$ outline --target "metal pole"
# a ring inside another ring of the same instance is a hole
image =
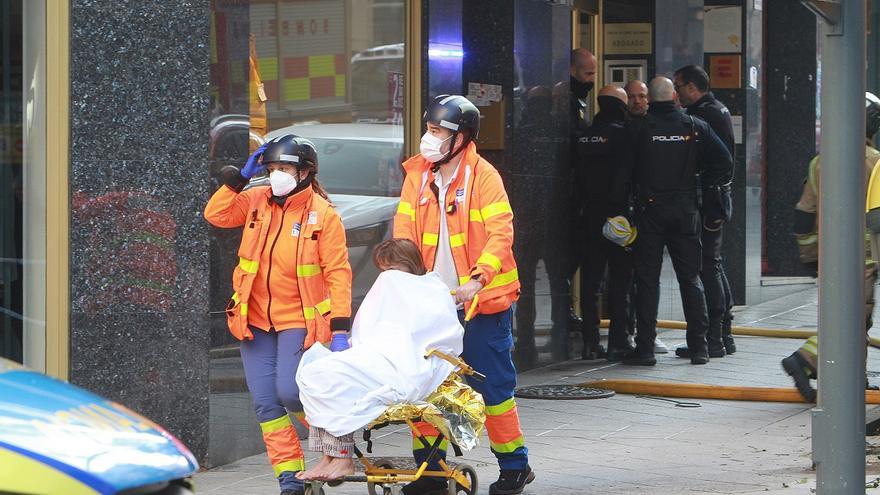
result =
[[[824,2],[839,12],[836,23],[822,22],[821,136],[819,294],[819,389],[818,406],[813,411],[813,458],[817,468],[818,494],[864,494],[865,466],[865,332],[864,305],[865,230],[864,209],[866,194],[864,163],[866,41],[865,0],[842,0],[838,2]]]

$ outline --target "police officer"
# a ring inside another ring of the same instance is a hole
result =
[[[615,244],[603,237],[602,230],[607,218],[626,208],[627,204],[613,204],[616,199],[610,194],[618,167],[629,160],[629,144],[626,126],[628,120],[626,92],[621,88],[612,85],[601,88],[598,98],[599,111],[584,136],[579,139],[578,189],[583,197],[581,230],[585,233],[581,253],[581,308],[584,324],[585,349],[598,344],[600,316],[598,305],[607,264],[609,272],[608,286],[609,294],[610,323],[607,356],[608,361],[620,361],[633,350],[628,341],[627,334],[629,320],[628,309],[629,288],[632,284],[633,267],[630,249]]]
[[[709,329],[707,334],[708,350],[710,358],[719,358],[737,351],[731,331],[733,299],[731,289],[722,264],[722,235],[724,223],[731,220],[730,184],[724,184],[717,187],[705,187],[703,193],[701,240],[703,251],[703,264],[700,276],[704,286],[709,317]],[[696,65],[689,65],[676,70],[674,77],[675,86],[681,105],[685,107],[687,114],[698,117],[707,122],[735,159],[735,146],[730,111],[709,92],[709,78],[704,69]],[[676,349],[676,356],[689,357],[688,347],[684,346]]]
[[[655,366],[654,346],[659,295],[659,280],[662,264],[664,246],[668,249],[679,284],[687,323],[687,338],[692,364],[707,364],[709,359],[705,337],[708,325],[708,317],[703,287],[700,280],[701,254],[699,231],[700,216],[698,206],[698,173],[704,186],[728,183],[732,170],[732,157],[705,121],[684,114],[676,106],[677,95],[671,80],[661,76],[653,79],[649,85],[649,110],[645,119],[630,128],[635,156],[629,163],[630,173],[616,184],[614,193],[619,199],[622,189],[619,183],[629,180],[636,189],[636,220],[638,235],[634,245],[635,268],[637,288],[637,325],[636,350],[623,360],[625,364]]]
[[[597,58],[588,50],[584,48],[575,48],[570,55],[570,112],[571,122],[570,127],[573,133],[584,134],[589,124],[589,113],[588,94],[593,88],[595,81]]]
[[[819,198],[820,157],[816,156],[810,163],[802,194],[795,208],[795,222],[794,229],[798,245],[800,261],[808,266],[815,272],[818,268],[819,231],[817,217]],[[810,379],[816,379],[818,356],[818,338],[814,336],[805,341],[801,348],[782,360],[782,365],[787,374],[791,376],[799,393],[808,402],[816,402],[817,391],[810,385]],[[880,128],[880,99],[871,93],[866,93],[866,139],[864,167],[867,183],[875,168],[880,162],[880,152],[874,147],[873,138]],[[865,297],[865,330],[871,329],[874,304],[874,286],[877,280],[877,262],[880,258],[873,241],[866,244],[866,258],[864,279]],[[872,191],[869,185],[868,198],[875,197],[876,191]],[[837,329],[827,329],[833,332]]]
[[[624,88],[627,95],[627,105],[631,117],[638,118],[646,116],[648,107],[648,102],[647,87],[644,82],[635,79],[628,82]]]

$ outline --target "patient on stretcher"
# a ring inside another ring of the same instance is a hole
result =
[[[325,454],[318,464],[298,475],[301,479],[334,480],[353,473],[354,432],[363,428],[384,412],[387,407],[397,403],[422,401],[444,381],[453,369],[453,365],[441,359],[424,357],[427,350],[436,349],[454,356],[461,354],[464,329],[459,322],[454,301],[446,284],[434,273],[426,273],[418,248],[409,240],[384,241],[373,252],[373,261],[382,272],[366,296],[354,319],[350,349],[334,353],[319,345],[312,346],[304,355],[296,377],[307,420],[310,425],[309,449]]]

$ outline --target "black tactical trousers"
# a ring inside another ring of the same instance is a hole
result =
[[[627,346],[627,330],[629,326],[629,295],[633,277],[633,268],[632,253],[602,237],[585,238],[581,261],[581,294],[580,305],[583,319],[585,344],[598,344],[600,319],[599,301],[606,272],[608,266],[608,305],[610,316],[610,322],[608,347],[622,348]]]
[[[700,277],[704,287],[709,320],[722,320],[733,306],[732,292],[722,264],[722,248],[723,226],[713,231],[702,229],[701,241],[703,259]]]
[[[701,264],[702,260],[700,238],[698,234],[646,232],[640,231],[634,246],[634,254],[637,291],[637,354],[644,356],[653,355],[659,299],[659,282],[662,266],[664,246],[668,249],[680,288],[681,297],[687,325],[687,343],[690,350],[707,351],[706,334],[708,326],[708,316],[703,286],[700,279]]]

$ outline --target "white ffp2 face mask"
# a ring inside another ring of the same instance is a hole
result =
[[[443,143],[451,138],[451,136],[445,139],[441,139],[427,132],[426,132],[421,139],[420,146],[420,153],[428,162],[435,163],[444,157],[444,153],[440,151]]]
[[[279,170],[275,170],[269,174],[269,181],[272,189],[273,195],[281,197],[287,195],[297,187],[297,179],[290,174]]]

